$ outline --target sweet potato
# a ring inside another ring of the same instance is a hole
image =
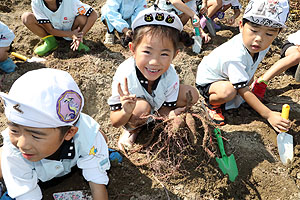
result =
[[[197,142],[196,132],[195,121],[192,115],[190,114],[192,113],[187,113],[186,116],[186,123],[188,127],[190,130],[190,135],[189,135],[191,142],[195,145]]]
[[[178,132],[181,127],[183,127],[184,123],[184,121],[181,115],[179,115],[175,117],[172,122],[172,127],[171,132],[174,133]]]

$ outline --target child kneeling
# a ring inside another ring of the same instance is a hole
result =
[[[89,116],[81,112],[84,105],[84,101],[82,93],[73,79],[67,72],[54,69],[46,68],[28,72],[15,81],[8,94],[1,92],[0,95],[4,101],[5,110],[5,114],[8,120],[8,128],[3,131],[4,145],[0,149],[0,177],[4,179],[8,194],[12,198],[37,200],[42,199],[42,192],[38,185],[39,180],[43,182],[68,174],[73,166],[77,165],[82,170],[84,178],[88,181],[93,195],[93,199],[108,199],[106,187],[109,179],[106,172],[110,167],[108,148],[106,143],[105,136],[99,129],[99,124]]]

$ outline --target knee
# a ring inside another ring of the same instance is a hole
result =
[[[22,14],[21,19],[24,25],[29,25],[35,22],[36,19],[33,13],[27,12],[26,12]]]
[[[138,102],[137,100],[136,106],[133,112],[133,115],[137,117],[139,117],[143,115],[149,115],[151,112],[151,107],[149,103],[146,100],[142,99],[138,99]]]
[[[223,90],[224,91],[218,94],[219,99],[225,102],[227,102],[231,100],[236,96],[237,92],[233,87],[232,85],[232,88],[226,88]]]
[[[191,90],[192,98],[191,104],[192,102],[192,104],[196,104],[199,98],[199,93],[197,89],[193,87],[191,87],[190,92]]]
[[[300,51],[297,51],[295,54],[295,59],[297,63],[300,63]]]

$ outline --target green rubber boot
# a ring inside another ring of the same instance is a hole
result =
[[[78,51],[84,50],[86,52],[90,51],[90,48],[86,45],[84,45],[81,41],[78,48]]]
[[[58,44],[54,36],[53,35],[49,35],[43,38],[41,38],[44,42],[45,43],[37,47],[34,51],[37,55],[42,56],[51,51],[56,49],[58,46]]]

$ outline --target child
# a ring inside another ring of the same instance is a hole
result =
[[[250,0],[244,14],[243,19],[240,23],[240,33],[227,42],[217,48],[202,60],[198,67],[196,83],[201,95],[205,97],[206,103],[202,103],[204,108],[215,123],[219,125],[225,125],[224,118],[221,111],[221,105],[225,104],[225,109],[237,108],[244,100],[255,110],[271,124],[276,131],[283,130],[287,130],[289,126],[289,121],[282,118],[279,113],[272,111],[259,101],[255,95],[249,89],[249,85],[258,66],[268,51],[271,44],[285,24],[289,10],[289,5],[288,0],[279,0],[275,2],[270,0]]]
[[[110,167],[108,149],[104,135],[99,129],[99,124],[89,116],[81,112],[84,105],[84,99],[77,85],[71,76],[67,72],[48,68],[44,68],[28,72],[15,81],[8,94],[0,92],[0,95],[4,101],[5,111],[8,128],[2,132],[4,144],[0,149],[0,178],[3,177],[8,193],[11,198],[22,199],[42,199],[42,194],[38,184],[39,180],[43,182],[68,174],[75,165],[82,169],[84,177],[89,183],[93,197],[93,199],[108,199],[108,195],[105,186],[108,182],[108,177],[106,172]]]
[[[12,59],[8,57],[8,54],[10,50],[12,41],[14,40],[15,36],[13,32],[3,23],[0,20],[0,69],[6,73],[9,73],[15,71],[16,65],[12,60]]]
[[[188,85],[183,85],[179,83],[179,78],[171,62],[178,53],[178,45],[183,27],[182,23],[176,14],[150,8],[140,12],[136,19],[132,23],[133,33],[133,42],[128,44],[133,56],[122,63],[118,68],[114,76],[112,86],[112,95],[108,100],[111,110],[110,118],[114,127],[118,127],[123,126],[124,130],[119,140],[118,145],[121,150],[124,150],[122,145],[130,146],[134,143],[139,130],[137,128],[146,123],[147,119],[140,117],[148,115],[157,111],[161,115],[170,117],[174,117],[184,111],[187,102],[186,93],[191,90],[192,96],[192,104],[196,103],[199,97],[197,89]]]
[[[270,80],[275,76],[278,75],[284,71],[285,71],[292,68],[296,68],[297,66],[300,62],[300,30],[296,31],[298,32],[289,35],[287,41],[283,44],[281,52],[281,59],[276,62],[266,73],[254,82],[252,87],[252,91],[258,98],[262,100],[266,91],[267,85]],[[298,81],[299,82],[300,81],[296,79],[296,81]]]
[[[146,0],[132,0],[134,1],[126,0],[107,0],[105,5],[102,7],[101,12],[101,21],[103,21],[107,27],[107,32],[105,36],[105,39],[104,44],[114,44],[114,30],[115,30],[119,33],[123,33],[125,37],[124,38],[123,43],[126,39],[127,40],[132,37],[132,32],[130,29],[132,21],[135,19],[139,12],[147,8],[147,4]],[[126,45],[123,46],[127,46],[127,43]]]
[[[206,34],[200,26],[199,21],[200,23],[200,20],[197,14],[197,11],[196,4],[195,0],[188,0],[184,1],[180,0],[159,0],[158,5],[159,8],[170,12],[173,11],[178,15],[183,25],[185,25],[190,18],[194,27],[199,27],[200,35],[204,42],[204,43],[208,43],[211,39],[208,34]],[[204,6],[206,6],[206,1],[203,1]]]
[[[25,26],[36,35],[40,37],[45,43],[37,48],[33,51],[40,56],[42,56],[58,47],[58,45],[55,37],[62,37],[67,40],[73,40],[70,47],[73,51],[77,50],[79,51],[83,50],[86,52],[90,50],[89,47],[83,44],[83,39],[85,35],[90,29],[94,24],[97,18],[97,13],[88,5],[83,3],[78,0],[32,0],[31,4],[33,13],[27,12],[24,13],[21,18]]]
[[[208,9],[207,16],[210,18],[214,19],[219,12],[222,15],[217,17],[222,18],[224,17],[224,12],[230,7],[233,9],[234,13],[227,21],[228,24],[232,25],[239,16],[240,14],[240,10],[242,7],[238,0],[208,0],[207,5]],[[201,27],[204,28],[206,25],[207,18],[206,20],[206,18],[202,16],[200,22]],[[215,29],[219,30],[221,27],[214,23],[215,27]]]

